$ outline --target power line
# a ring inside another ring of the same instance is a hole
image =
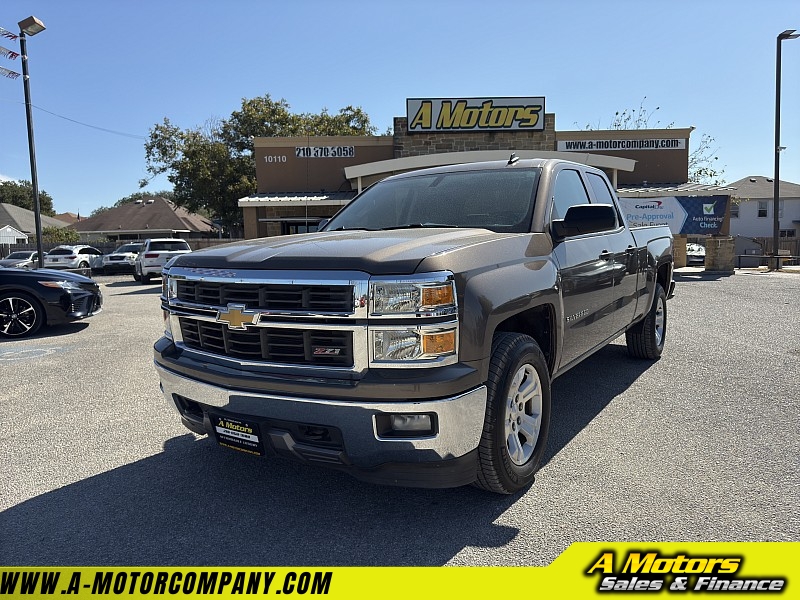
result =
[[[58,114],[35,105],[31,104],[32,107],[38,110],[76,124],[112,134],[135,139],[143,140],[147,140],[147,137],[118,131],[97,126],[86,123]],[[17,101],[3,100],[7,102],[19,104],[25,104]]]

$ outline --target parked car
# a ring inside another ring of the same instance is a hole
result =
[[[103,272],[106,273],[124,271],[133,273],[136,259],[142,246],[142,243],[127,243],[119,247],[109,254],[103,256]]]
[[[698,264],[704,264],[705,260],[705,247],[700,244],[694,243],[687,243],[687,265]]]
[[[101,269],[103,266],[103,253],[98,249],[94,247],[86,245],[61,245],[49,251],[44,262],[45,267],[51,269]]]
[[[18,338],[34,334],[44,325],[60,324],[85,318],[98,313],[102,308],[102,294],[97,283],[90,278],[73,273],[41,269],[21,269],[0,267],[0,337],[11,338]]]
[[[22,268],[27,269],[36,268],[38,265],[38,252],[34,251],[17,251],[11,253],[6,257],[0,261],[0,266],[12,268]]]
[[[134,279],[144,284],[149,283],[150,277],[161,274],[163,266],[173,257],[191,252],[191,248],[185,240],[177,238],[158,238],[145,240],[135,261]]]

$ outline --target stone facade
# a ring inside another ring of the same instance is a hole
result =
[[[733,273],[735,265],[735,251],[734,238],[727,236],[715,236],[708,237],[705,246],[706,250],[705,259],[705,270],[709,271],[729,273]]]
[[[512,131],[484,131],[409,133],[407,117],[394,117],[394,158],[401,158],[439,153],[493,150],[531,150],[554,151],[556,142],[555,114],[545,114],[543,131],[522,132],[518,130]]]

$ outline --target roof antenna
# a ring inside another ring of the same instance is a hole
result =
[[[519,159],[519,158],[513,151],[507,163],[508,165],[512,165],[516,163]]]

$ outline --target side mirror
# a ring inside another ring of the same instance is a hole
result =
[[[556,239],[560,240],[570,236],[593,233],[614,229],[617,224],[617,214],[613,206],[608,204],[583,204],[571,206],[563,219],[553,220],[552,225],[553,234]]]

